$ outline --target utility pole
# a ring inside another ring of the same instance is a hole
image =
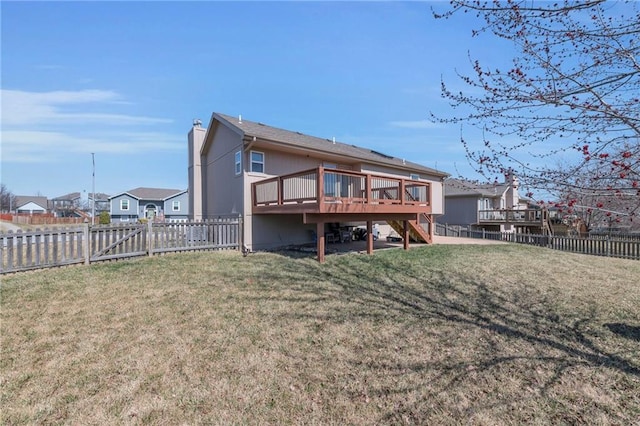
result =
[[[91,153],[92,157],[93,170],[92,177],[92,190],[93,194],[92,199],[92,225],[95,225],[95,195],[96,197],[95,190],[95,153]]]

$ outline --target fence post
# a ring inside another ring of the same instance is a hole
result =
[[[485,237],[485,230],[483,227],[482,232],[482,238],[484,241]]]
[[[606,248],[606,256],[609,257],[611,256],[611,244],[610,237],[611,236],[607,235],[605,240],[607,241],[605,242]]]
[[[153,254],[153,231],[152,220],[147,221],[147,232],[148,238],[147,236],[148,242],[147,240],[148,251],[148,255],[150,258]]]
[[[89,223],[87,222],[85,223],[84,224],[83,230],[84,248],[84,264],[89,266],[90,262],[91,249],[90,234]]]

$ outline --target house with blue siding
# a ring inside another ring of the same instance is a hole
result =
[[[188,191],[186,190],[155,188],[146,188],[140,187],[109,197],[111,222],[122,222],[137,221],[141,219],[172,222],[188,220],[189,214],[189,208]]]

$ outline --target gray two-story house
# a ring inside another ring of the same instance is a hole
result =
[[[442,181],[448,174],[412,162],[373,150],[280,128],[219,113],[213,113],[207,129],[201,127],[201,122],[197,119],[188,137],[189,155],[188,174],[193,218],[197,220],[229,215],[243,218],[243,243],[248,250],[260,250],[296,244],[316,243],[318,259],[323,262],[325,241],[331,242],[352,224],[361,224],[367,228],[367,252],[372,253],[374,224],[387,224],[402,237],[407,249],[409,238],[428,243],[432,242],[434,216],[443,213]]]
[[[186,221],[189,216],[189,208],[188,191],[186,190],[155,188],[142,188],[137,188],[109,197],[110,205],[110,214],[112,222],[120,222],[137,221],[141,219],[172,222],[179,221]]]
[[[507,232],[540,232],[547,227],[546,221],[548,218],[540,208],[531,208],[528,199],[520,197],[518,190],[518,178],[512,175],[506,178],[504,182],[486,183],[486,184],[459,179],[449,178],[444,181],[444,188],[445,210],[443,215],[438,218],[438,223],[476,230]]]

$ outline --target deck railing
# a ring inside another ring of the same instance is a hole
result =
[[[505,223],[523,223],[542,222],[543,218],[544,210],[540,209],[525,209],[521,210],[505,209],[495,209],[491,210],[479,210],[478,215],[479,222],[490,222],[494,223],[498,222]]]
[[[331,203],[340,202],[348,204],[389,204],[412,205],[430,205],[430,187],[428,182],[377,175],[319,167],[313,169],[263,180],[253,184],[253,206],[281,205],[307,203]]]

